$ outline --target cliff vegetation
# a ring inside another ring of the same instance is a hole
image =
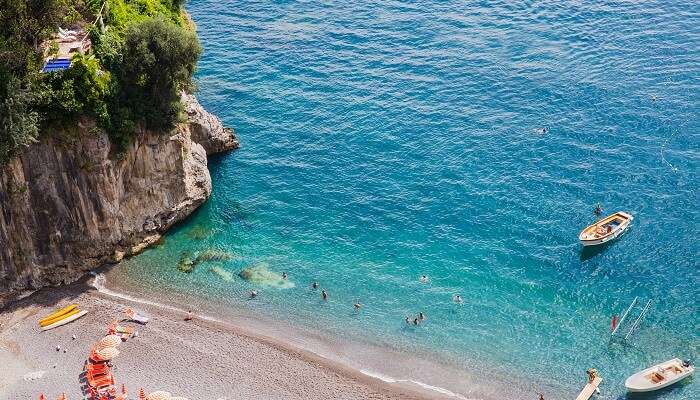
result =
[[[45,135],[69,132],[80,133],[76,127],[80,118],[89,117],[96,122],[95,128],[106,132],[117,149],[125,149],[138,128],[167,132],[183,119],[183,106],[180,100],[182,91],[192,91],[192,77],[201,49],[192,24],[182,9],[183,0],[0,0],[0,164],[5,163],[16,154]],[[45,62],[55,50],[51,42],[59,28],[78,28],[85,31],[91,42],[90,51],[72,56],[70,69],[45,73],[40,72]]]

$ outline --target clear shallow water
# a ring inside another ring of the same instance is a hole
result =
[[[482,377],[500,375],[559,396],[573,397],[582,386],[586,367],[597,367],[605,378],[604,398],[624,398],[623,378],[651,364],[674,357],[700,359],[698,207],[700,48],[700,7],[678,2],[618,2],[610,5],[573,2],[475,2],[425,2],[419,5],[397,2],[237,2],[194,0],[187,3],[205,49],[197,75],[200,102],[239,132],[242,149],[209,161],[215,190],[209,203],[167,236],[165,244],[125,263],[113,273],[136,287],[160,287],[187,304],[214,306],[221,314],[250,312],[322,332],[338,341],[369,343],[408,354],[432,355],[435,359]],[[620,240],[599,252],[582,252],[576,234],[592,220],[592,209],[599,200],[608,212],[625,209],[636,216],[631,230]],[[609,316],[620,312],[636,297],[655,300],[649,316],[628,344],[609,343]],[[275,272],[287,271],[295,287],[284,289],[248,284],[235,275],[241,268],[262,263]],[[192,275],[176,271],[181,252],[232,251],[233,260],[202,263]],[[687,399],[700,397],[698,382],[690,381],[653,398]],[[466,395],[480,391],[459,382],[445,382],[423,370],[403,370]],[[417,329],[405,327],[403,316],[425,311],[429,321]],[[307,287],[314,278],[329,292],[331,301],[324,303]],[[215,266],[234,274],[230,282],[209,270]],[[262,291],[259,300],[245,301],[246,292],[255,287]],[[351,311],[356,298],[366,306],[358,316]],[[450,303],[455,292],[466,300],[462,307]],[[417,281],[424,272],[432,281],[428,286]]]

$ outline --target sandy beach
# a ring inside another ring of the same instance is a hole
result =
[[[91,345],[105,335],[107,324],[124,317],[123,310],[129,307],[137,307],[152,318],[146,326],[133,323],[123,323],[135,327],[139,334],[118,347],[121,353],[114,361],[117,385],[125,384],[133,397],[142,386],[146,392],[163,390],[191,399],[413,399],[437,398],[432,394],[396,386],[372,378],[334,362],[302,350],[290,348],[267,338],[250,336],[236,327],[195,317],[192,321],[184,321],[184,313],[158,307],[136,304],[98,292],[84,280],[78,283],[59,288],[44,289],[7,307],[0,315],[0,363],[3,367],[0,377],[0,398],[7,399],[37,398],[42,392],[52,399],[64,392],[71,399],[82,398],[79,376]],[[44,332],[40,331],[37,320],[55,309],[75,302],[90,312],[85,317],[62,327]]]

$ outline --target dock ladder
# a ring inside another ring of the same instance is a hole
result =
[[[639,327],[648,313],[651,307],[652,300],[648,300],[637,317],[632,324],[628,332],[624,337],[625,340],[629,339],[630,337]],[[625,311],[617,324],[611,333],[611,337],[614,337],[618,331],[622,326],[623,323],[638,303],[639,299],[640,298],[636,297]]]

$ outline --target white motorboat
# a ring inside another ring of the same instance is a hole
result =
[[[645,392],[654,391],[671,385],[693,374],[694,368],[690,363],[684,362],[677,358],[658,364],[637,373],[629,377],[625,382],[626,388],[631,392]]]

